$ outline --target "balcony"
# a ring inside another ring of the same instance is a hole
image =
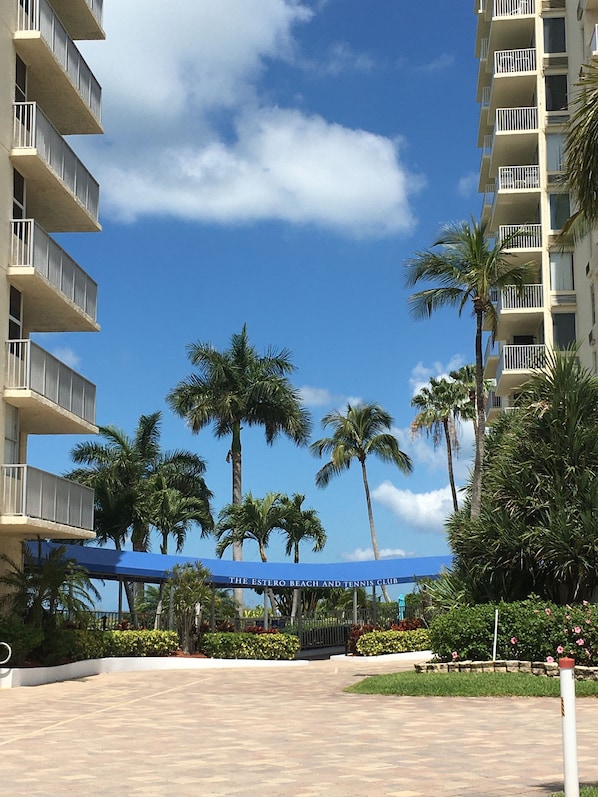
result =
[[[30,214],[47,230],[53,232],[88,232],[101,230],[98,220],[99,200],[99,185],[36,104],[36,103],[14,103],[13,147],[10,155],[13,164],[27,181],[27,207]]]
[[[482,202],[482,208],[481,217],[482,223],[486,223],[489,220],[494,202],[496,187],[494,183],[490,183],[485,186]]]
[[[544,367],[546,360],[546,346],[542,344],[504,344],[502,348],[496,371],[496,393],[499,397],[508,395],[523,384],[531,375],[535,371]]]
[[[539,284],[530,284],[525,286],[520,294],[514,286],[509,286],[500,291],[497,297],[496,306],[498,321],[496,335],[499,339],[505,340],[516,334],[525,334],[530,326],[534,329],[540,323],[543,315],[543,286]]]
[[[521,225],[500,225],[498,229],[498,239],[500,243],[509,240],[504,250],[508,251],[521,250],[532,250],[541,249],[542,245],[542,229],[541,224],[525,224]]]
[[[527,165],[523,166],[499,166],[497,177],[497,188],[492,213],[490,225],[493,230],[520,219],[532,219],[538,217],[540,210],[540,171],[538,165]]]
[[[494,379],[496,374],[496,370],[498,362],[502,349],[502,342],[499,341],[490,336],[487,342],[484,354],[484,379]]]
[[[490,422],[498,416],[502,411],[502,406],[503,398],[499,396],[498,397],[494,391],[489,391],[487,396],[485,409],[486,411],[486,420]]]
[[[52,5],[69,34],[74,40],[86,40],[105,39],[105,34],[102,27],[103,17],[103,0],[52,0]]]
[[[492,112],[498,107],[507,105],[512,106],[525,106],[533,96],[536,87],[537,69],[536,50],[532,48],[523,48],[521,49],[513,49],[497,50],[494,54],[494,67],[490,101],[490,111]]]
[[[493,19],[504,17],[516,17],[535,14],[535,0],[494,0],[493,5]]]
[[[27,64],[27,92],[28,98],[39,103],[45,109],[53,124],[62,135],[101,133],[101,88],[84,59],[47,0],[19,0],[18,6],[17,29],[14,36],[15,50]]]
[[[11,220],[11,252],[8,276],[11,283],[25,295],[23,322],[26,332],[71,331],[99,331],[97,320],[97,285],[86,273],[34,220]]]
[[[93,539],[95,535],[93,531],[93,513],[94,495],[92,489],[27,465],[0,465],[0,486],[2,503],[0,509],[0,533],[11,533],[26,537],[40,536],[46,538],[64,539],[71,538]]]
[[[19,408],[21,430],[28,434],[97,434],[95,422],[96,387],[42,348],[29,340],[11,340],[6,343],[6,371],[3,398],[10,404]]]
[[[495,174],[499,166],[517,163],[534,163],[538,142],[538,114],[537,107],[517,107],[515,108],[497,108],[495,116],[493,146],[490,169],[490,174]]]

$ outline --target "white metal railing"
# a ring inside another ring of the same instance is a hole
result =
[[[497,371],[497,383],[499,380],[499,374],[506,370],[511,370],[526,371],[541,368],[545,365],[546,357],[546,346],[543,344],[505,344],[502,349],[499,365]]]
[[[494,0],[493,17],[508,16],[529,15],[535,13],[535,0]]]
[[[101,27],[103,20],[103,0],[85,0],[86,4],[90,9],[94,17]]]
[[[501,409],[502,407],[502,397],[496,395],[495,391],[489,391],[486,400],[486,418],[489,414],[492,410]]]
[[[97,120],[101,120],[101,87],[77,47],[68,34],[47,0],[19,0],[18,7],[17,31],[38,31],[90,109]]]
[[[495,186],[494,182],[489,184],[486,184],[484,193],[483,198],[483,206],[490,205],[493,203],[495,194]]]
[[[49,353],[28,339],[24,340],[10,340],[6,342],[6,368],[5,389],[31,390],[89,423],[95,423],[96,389],[94,385]]]
[[[529,284],[524,286],[522,290],[518,290],[515,286],[507,286],[501,290],[497,298],[497,312],[499,313],[505,310],[528,309],[537,309],[543,307],[543,288],[542,284]]]
[[[496,132],[512,132],[530,130],[536,130],[538,127],[538,116],[537,107],[523,107],[519,108],[500,108],[496,110]]]
[[[481,97],[481,106],[484,108],[489,106],[490,102],[491,90],[489,86],[482,88]]]
[[[93,321],[97,321],[97,284],[48,234],[45,230],[32,219],[11,220],[11,254],[10,265],[32,267],[65,295],[71,301],[88,315]]]
[[[498,174],[498,190],[504,190],[522,189],[527,190],[540,188],[540,171],[538,165],[527,165],[525,166],[505,166],[499,167]]]
[[[524,225],[500,225],[498,232],[499,242],[503,242],[509,238],[507,249],[529,249],[540,248],[542,245],[542,231],[541,224],[526,224]]]
[[[598,23],[594,27],[593,34],[590,42],[589,51],[591,55],[598,50]]]
[[[479,56],[481,60],[486,60],[488,55],[489,47],[489,38],[483,38],[480,43],[480,56]]]
[[[64,139],[34,102],[19,102],[14,104],[15,111],[13,133],[13,148],[35,148],[51,170],[68,188],[72,192],[94,220],[97,221],[99,209],[99,185],[68,145]]]
[[[494,138],[492,134],[485,135],[483,140],[482,157],[486,157],[491,155],[493,143],[493,138]]]
[[[494,74],[504,74],[524,72],[532,72],[536,70],[536,50],[532,48],[496,51],[494,55]]]
[[[0,465],[2,499],[1,514],[31,517],[87,530],[93,530],[93,510],[94,494],[92,489],[27,465],[17,464]]]

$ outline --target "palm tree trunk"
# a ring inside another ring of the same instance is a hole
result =
[[[443,425],[445,436],[447,452],[447,463],[449,479],[454,509],[456,513],[458,510],[458,505],[456,489],[454,478],[452,448],[450,437],[449,424],[448,418],[443,418]]]
[[[476,318],[476,334],[475,345],[476,367],[476,394],[477,426],[475,438],[475,457],[472,477],[471,496],[471,505],[470,516],[472,520],[480,516],[481,508],[482,471],[483,467],[485,434],[485,403],[483,379],[482,327],[483,323],[483,304],[477,299],[474,303]]]
[[[231,449],[230,453],[232,466],[232,503],[236,505],[242,504],[242,466],[241,443],[241,429],[240,422],[236,421],[233,426]],[[240,588],[236,588],[232,591],[237,606],[239,617],[243,617],[244,591]],[[233,561],[242,561],[242,542],[235,542],[232,547],[233,551]]]
[[[375,528],[370,493],[365,460],[361,461],[362,475],[364,485],[370,529],[373,550],[375,559],[379,561],[380,557],[379,548]],[[388,604],[390,600],[386,587],[382,586],[382,592],[385,600]]]

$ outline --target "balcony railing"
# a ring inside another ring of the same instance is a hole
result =
[[[488,157],[491,155],[493,143],[493,134],[488,134],[484,136],[483,142],[482,153],[482,157]]]
[[[499,243],[509,239],[507,246],[508,249],[533,249],[542,247],[542,231],[541,224],[528,224],[524,225],[499,225],[498,235]]]
[[[14,103],[15,111],[13,133],[13,147],[17,149],[22,148],[36,149],[51,170],[68,188],[77,198],[92,218],[97,222],[99,210],[99,185],[77,157],[64,139],[34,102]]]
[[[529,165],[525,166],[504,166],[499,168],[498,173],[498,190],[511,190],[516,189],[527,190],[540,188],[540,173],[538,165]]]
[[[532,72],[536,70],[536,50],[532,48],[496,51],[494,55],[494,74],[505,74],[525,72]]]
[[[534,309],[540,309],[543,305],[543,286],[540,284],[529,284],[524,286],[521,292],[514,286],[508,286],[502,289],[497,298],[497,312],[500,313],[505,310]]]
[[[494,0],[493,17],[509,16],[529,15],[535,13],[535,0]]]
[[[486,108],[489,106],[490,102],[491,90],[489,86],[487,86],[482,89],[481,96],[481,107]]]
[[[496,112],[496,132],[512,132],[536,130],[538,127],[538,116],[537,107],[522,107],[520,108],[499,108]]]
[[[546,359],[546,348],[544,344],[505,344],[502,348],[500,360],[497,372],[497,383],[499,380],[499,374],[506,370],[525,371],[529,371],[541,368],[545,365]]]
[[[46,279],[95,322],[97,318],[97,284],[86,273],[33,219],[11,220],[12,238],[10,266],[32,267]]]
[[[49,353],[28,339],[26,340],[11,340],[6,342],[6,374],[5,389],[20,390],[31,390],[65,410],[90,423],[95,424],[96,387]]]
[[[51,7],[47,0],[19,0],[18,8],[17,31],[38,31],[90,109],[97,120],[101,121],[101,88],[86,62]]]
[[[493,410],[502,409],[502,398],[496,395],[495,391],[489,391],[487,396],[486,401],[485,409],[487,418]]]
[[[502,343],[499,341],[493,340],[491,335],[487,341],[484,354],[484,364],[491,358],[499,357],[502,349]]]
[[[25,516],[92,531],[93,527],[93,510],[94,494],[92,489],[27,465],[1,465],[0,470],[1,478],[2,504],[0,511],[1,515]]]

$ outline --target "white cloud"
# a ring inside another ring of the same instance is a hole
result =
[[[428,73],[435,73],[443,71],[449,68],[453,65],[455,60],[453,55],[449,54],[442,54],[426,64],[417,67],[417,71]]]
[[[409,490],[400,490],[387,480],[373,490],[372,495],[374,499],[386,507],[402,521],[412,527],[423,531],[434,532],[442,532],[445,519],[453,510],[450,486],[425,493],[414,493]]]
[[[321,75],[323,74],[335,76],[352,72],[369,72],[373,70],[375,66],[375,61],[366,53],[359,53],[354,51],[347,42],[336,42],[330,47],[326,60],[302,62],[301,64],[305,69],[316,71]]]
[[[317,115],[272,105],[265,80],[269,64],[277,60],[294,61],[296,45],[293,36],[296,26],[308,23],[314,12],[298,0],[180,0],[175,14],[167,3],[128,0],[106,8],[107,42],[86,44],[86,55],[103,84],[106,137],[101,141],[80,140],[79,148],[102,184],[102,212],[121,221],[132,221],[142,216],[161,215],[211,223],[235,224],[269,220],[321,227],[357,237],[407,233],[415,222],[410,206],[411,197],[424,185],[421,177],[411,174],[400,158],[399,140],[336,124]],[[335,53],[338,64],[357,58],[342,45]]]
[[[55,357],[65,364],[74,369],[79,367],[80,363],[80,359],[73,349],[68,347],[56,347],[52,352]]]
[[[421,389],[429,383],[430,378],[449,378],[449,373],[454,370],[458,370],[466,362],[461,354],[455,354],[445,365],[438,360],[430,365],[425,365],[421,360],[412,370],[409,383],[414,397]]]
[[[366,549],[358,548],[349,553],[342,554],[342,559],[345,561],[367,561],[374,560],[374,553],[372,547]],[[380,559],[395,558],[402,558],[408,555],[405,550],[398,548],[395,549],[385,548],[380,550]]]
[[[336,399],[327,389],[307,386],[302,386],[299,389],[303,402],[309,406],[324,406],[332,404]]]

